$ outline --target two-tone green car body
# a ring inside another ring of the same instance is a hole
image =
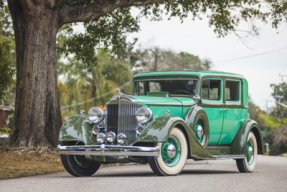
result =
[[[255,167],[257,154],[262,154],[266,152],[268,145],[263,143],[260,129],[257,123],[248,116],[248,81],[241,75],[221,72],[199,71],[169,71],[165,72],[153,72],[137,74],[133,77],[130,95],[125,95],[119,91],[119,95],[112,98],[106,105],[105,111],[97,107],[92,108],[87,116],[83,114],[69,118],[63,125],[58,139],[63,143],[57,147],[61,154],[62,163],[68,172],[75,176],[85,176],[94,174],[103,163],[126,163],[130,162],[149,163],[153,171],[158,175],[177,175],[182,171],[187,159],[202,160],[235,159],[240,172],[252,172]]]

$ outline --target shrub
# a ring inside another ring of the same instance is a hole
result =
[[[287,152],[287,126],[283,127],[279,128],[281,129],[274,129],[270,132],[267,135],[264,140],[270,145],[270,150],[269,155],[278,155]]]

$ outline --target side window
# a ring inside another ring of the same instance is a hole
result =
[[[134,95],[137,95],[142,96],[143,94],[143,92],[144,88],[143,90],[144,85],[143,82],[135,82]]]
[[[239,101],[239,81],[228,81],[227,79],[225,89],[225,97],[226,101]]]
[[[204,79],[202,85],[202,99],[207,100],[220,100],[221,83],[221,80]]]

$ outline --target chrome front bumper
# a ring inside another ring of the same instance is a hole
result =
[[[103,145],[77,145],[63,146],[59,145],[57,146],[57,150],[59,154],[68,155],[82,155],[101,156],[151,156],[158,157],[160,152],[160,148],[158,146],[154,147],[150,147],[130,146],[110,145],[107,145],[101,144]]]

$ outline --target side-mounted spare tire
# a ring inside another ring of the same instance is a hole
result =
[[[202,146],[205,148],[207,147],[209,141],[209,137],[210,133],[208,117],[207,117],[206,113],[203,108],[197,106],[193,106],[187,111],[184,118],[187,123],[191,129],[192,129]]]

